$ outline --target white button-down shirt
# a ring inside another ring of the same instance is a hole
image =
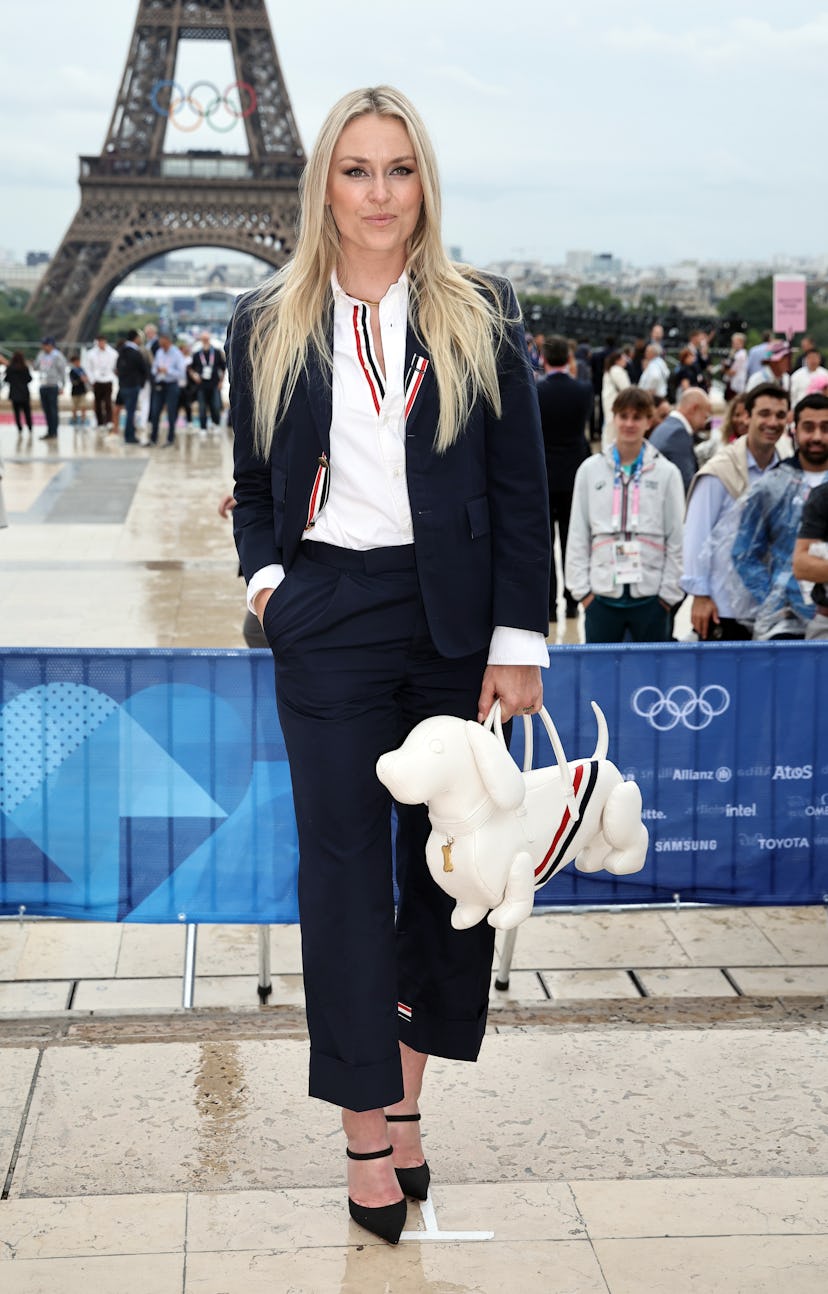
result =
[[[405,352],[408,317],[408,290],[405,272],[388,290],[377,308],[349,296],[332,275],[334,302],[333,339],[332,412],[330,432],[330,490],[324,507],[302,542],[323,542],[357,551],[413,544],[413,527],[407,488],[405,452]],[[490,645],[489,664],[548,664],[548,652],[543,634],[512,627],[495,627]],[[285,575],[282,566],[274,563],[256,572],[248,583],[248,605],[253,611],[253,599],[262,588],[276,588]],[[375,352],[371,329],[371,309],[378,309],[384,364],[384,374]]]
[[[405,451],[404,374],[407,319],[407,285],[404,277],[391,286],[377,308],[350,298],[333,279],[334,306],[330,492],[325,506],[307,537],[308,542],[318,541],[357,550],[413,544],[413,527],[407,488]],[[371,332],[371,311],[378,308],[385,373],[380,369]]]
[[[114,382],[116,375],[116,367],[119,353],[112,347],[108,345],[104,348],[95,345],[88,350],[84,365],[89,381],[103,383]]]

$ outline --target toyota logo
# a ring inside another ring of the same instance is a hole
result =
[[[717,717],[729,709],[730,695],[726,689],[718,685],[707,685],[698,694],[688,685],[675,685],[666,693],[654,686],[645,686],[636,690],[631,699],[631,705],[634,712],[647,721],[652,728],[658,731],[668,731],[680,724],[692,731],[704,729]]]

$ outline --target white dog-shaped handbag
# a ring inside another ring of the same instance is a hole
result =
[[[376,775],[399,803],[426,803],[432,828],[425,856],[434,881],[457,901],[450,920],[456,929],[470,928],[488,914],[489,925],[502,930],[513,928],[531,914],[535,891],[572,860],[582,873],[605,869],[620,876],[642,869],[650,838],[641,820],[642,798],[636,782],[623,780],[617,768],[607,760],[608,730],[602,710],[592,701],[598,727],[597,745],[591,758],[567,763],[557,732],[545,708],[539,712],[556,756],[557,766],[532,770],[532,723],[526,715],[524,772],[520,771],[505,746],[498,701],[483,725],[444,715],[426,719],[416,726],[399,749],[380,756]]]

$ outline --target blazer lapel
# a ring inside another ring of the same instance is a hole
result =
[[[437,390],[432,364],[422,341],[410,323],[407,330],[404,378],[406,435],[411,436],[416,435],[416,430],[424,409],[433,406]],[[436,415],[426,423],[432,437],[436,426]]]
[[[330,457],[330,429],[332,414],[332,390],[330,370],[321,365],[313,351],[308,357],[306,384],[308,400],[321,447],[326,456]],[[333,311],[331,307],[326,329],[329,353],[332,353],[333,341]]]

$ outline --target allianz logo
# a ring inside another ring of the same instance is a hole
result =
[[[715,781],[721,783],[729,782],[732,777],[732,770],[726,766],[721,766],[716,769],[703,770],[691,768],[675,768],[672,772],[672,781]]]

